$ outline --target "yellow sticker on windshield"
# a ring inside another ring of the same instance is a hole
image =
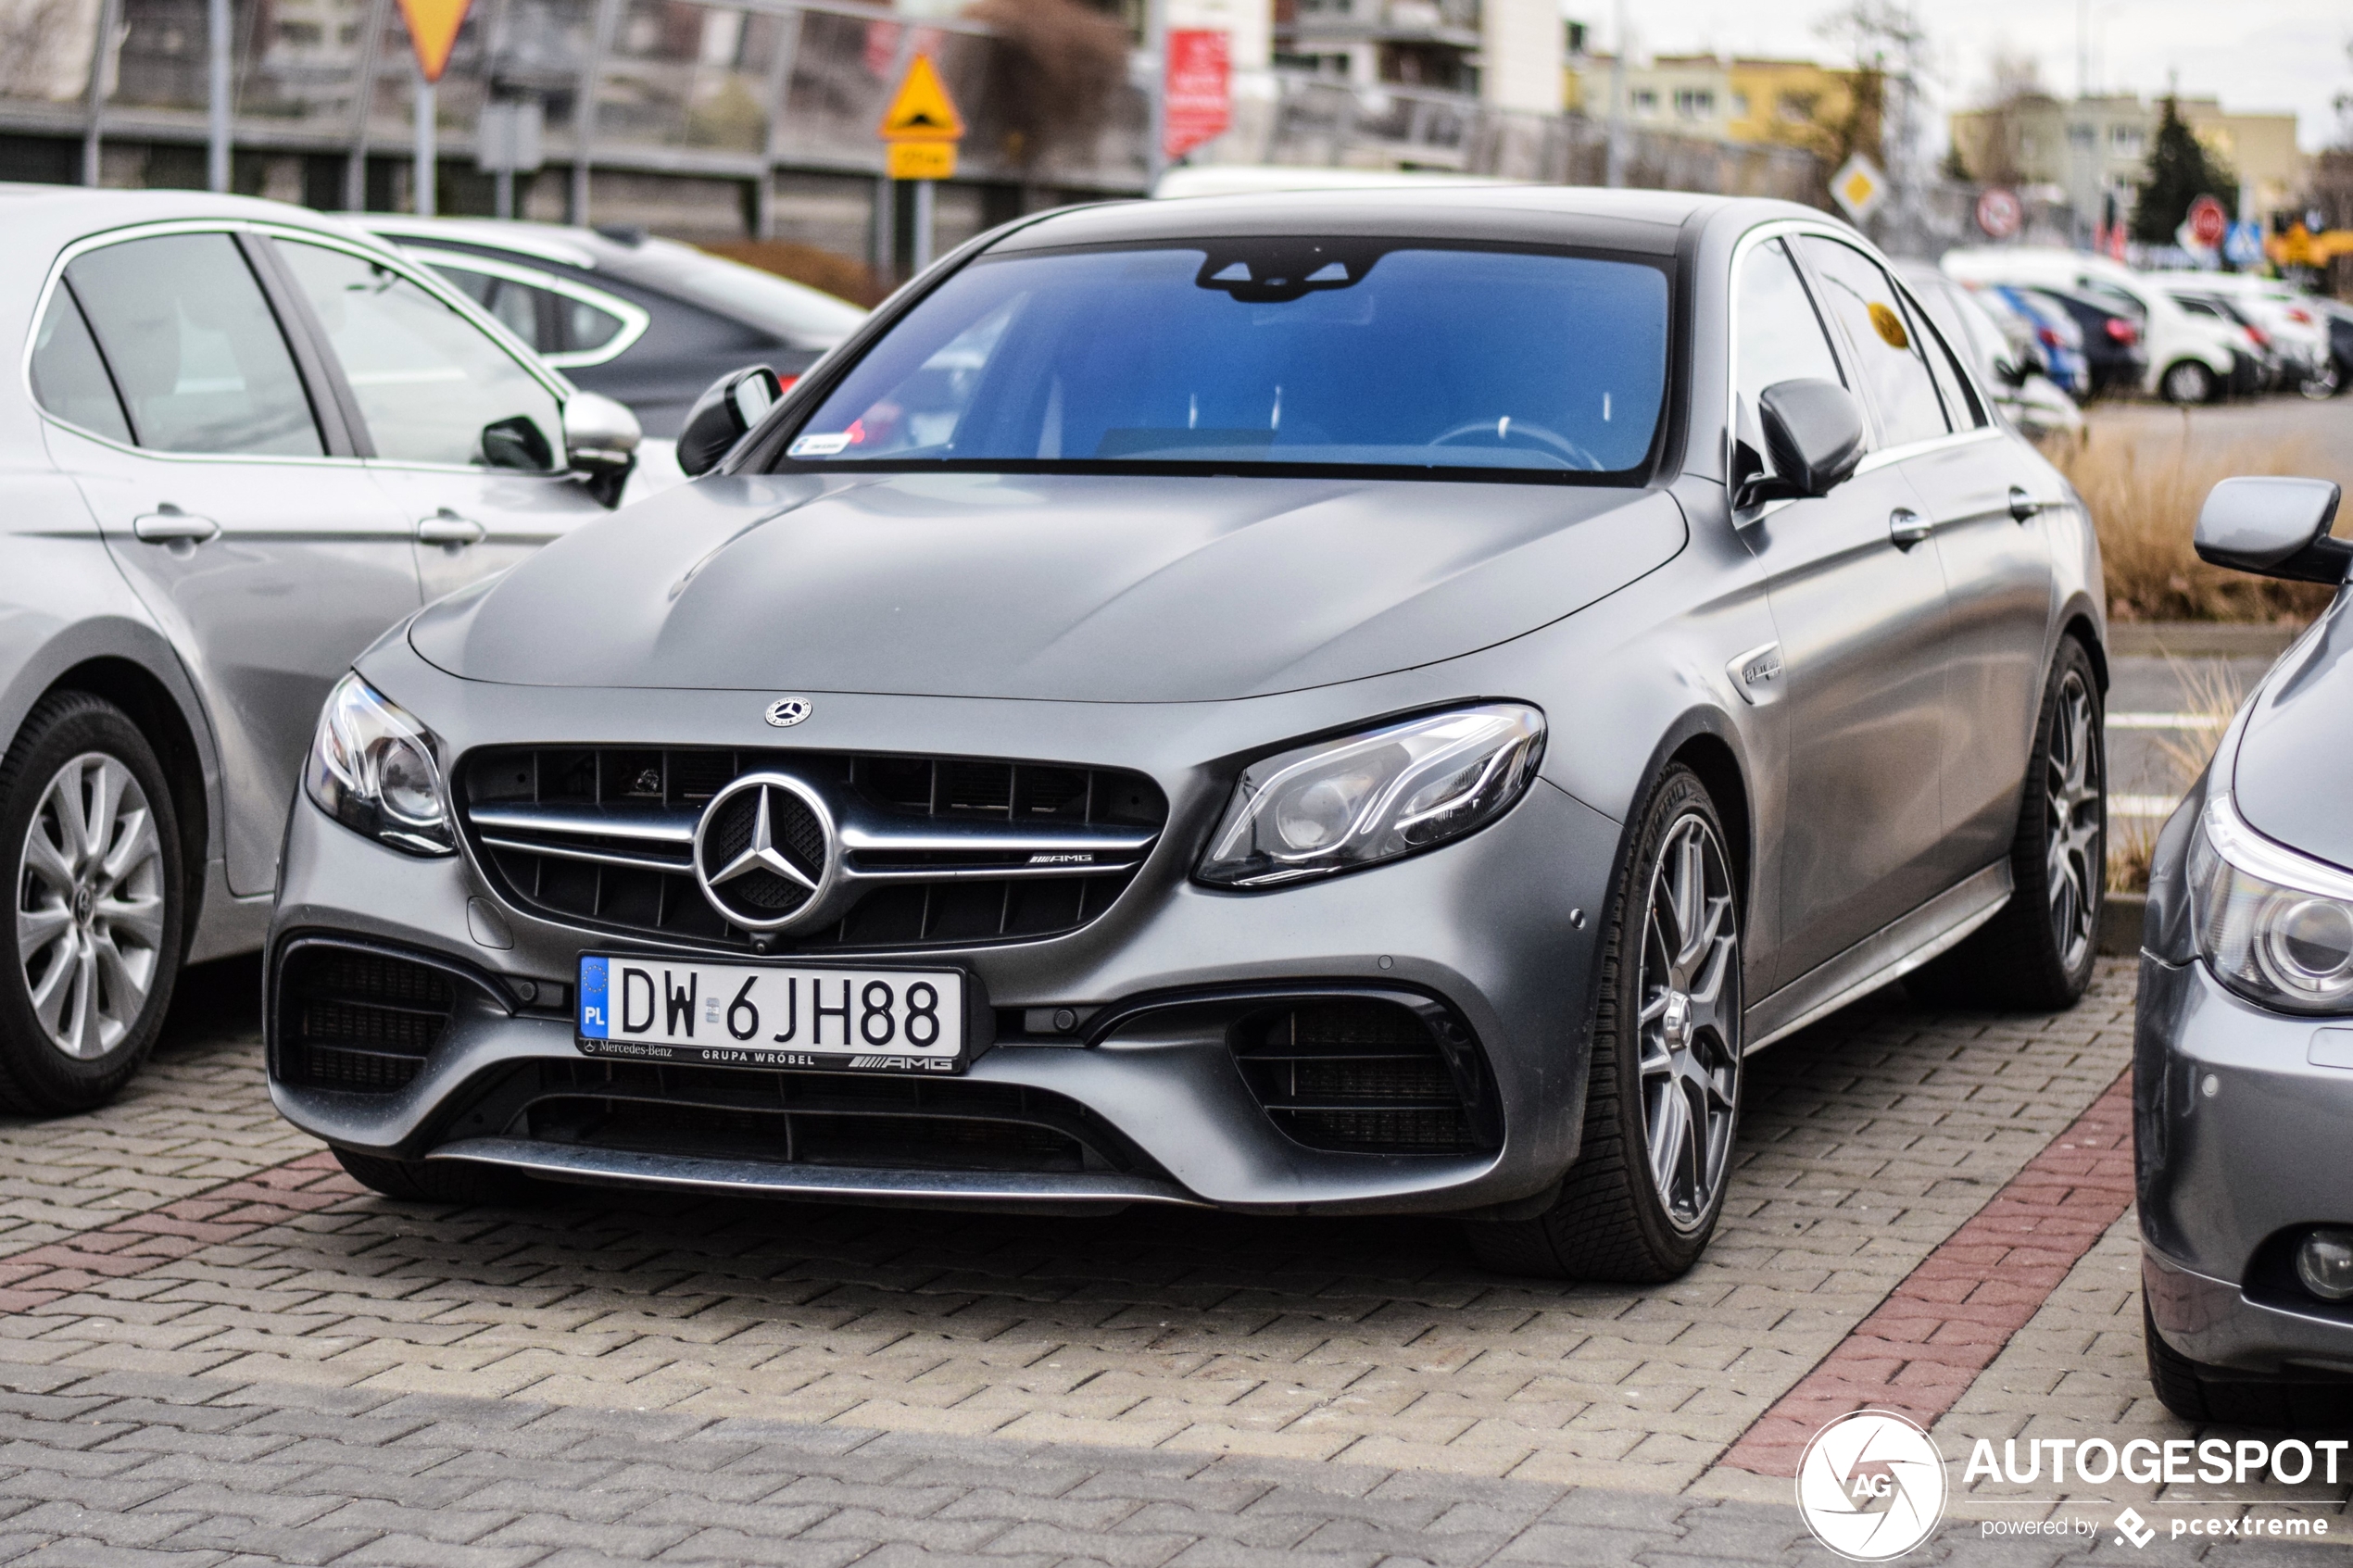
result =
[[[1880,338],[1893,348],[1906,351],[1909,346],[1908,336],[1903,322],[1894,310],[1885,304],[1872,302],[1868,308],[1870,320]]]

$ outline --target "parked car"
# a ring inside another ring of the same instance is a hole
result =
[[[2072,397],[2088,396],[2092,382],[2080,328],[2070,314],[2032,289],[1996,283],[1984,288],[1982,295],[1998,300],[2026,326],[2042,353],[2051,380]]]
[[[2319,315],[2328,332],[2332,363],[2336,372],[2338,391],[2353,384],[2353,307],[2331,299],[2312,297],[2306,304]]]
[[[2176,302],[2195,318],[2222,323],[2226,331],[2237,333],[2234,347],[2239,362],[2231,390],[2241,395],[2256,395],[2282,389],[2289,378],[2289,364],[2271,338],[2230,301],[2211,294],[2175,285],[2167,289]]]
[[[2209,495],[2196,526],[2197,553],[2218,566],[2340,588],[2330,607],[2274,666],[2229,724],[2209,768],[2163,828],[2153,854],[2140,972],[2133,1081],[2146,1351],[2151,1379],[2167,1408],[2192,1421],[2274,1426],[2340,1421],[2353,1372],[2353,1187],[2336,1153],[2353,1112],[2353,832],[2329,786],[2353,754],[2353,638],[2345,583],[2353,546],[2329,535],[2340,488],[2325,480],[2229,479]]]
[[[0,1098],[17,1112],[58,1112],[99,1104],[132,1076],[155,1038],[182,962],[253,950],[263,938],[289,804],[322,699],[358,651],[417,609],[607,510],[628,475],[637,427],[624,408],[573,388],[434,275],[343,223],[275,204],[195,194],[14,187],[2,196],[12,241],[0,259],[12,360],[26,367],[0,428],[10,566],[0,612],[0,833],[17,897],[14,946],[0,979]]]
[[[2240,272],[2155,273],[2181,296],[2196,294],[2218,303],[2256,334],[2259,345],[2280,360],[2281,381],[2309,398],[2319,400],[2332,396],[2343,386],[2334,358],[2327,320],[2312,301],[2279,281]]]
[[[689,406],[719,377],[754,361],[767,362],[787,382],[848,335],[866,316],[863,308],[816,289],[620,224],[593,229],[530,222],[370,214],[362,220],[374,232],[430,264],[579,384],[628,405],[651,438],[674,439]]]
[[[2064,312],[2075,321],[2081,334],[2090,379],[2089,397],[2133,393],[2146,380],[2149,359],[2141,341],[2140,321],[2117,300],[2100,300],[2082,292],[2054,287],[2029,289],[2029,293]]]
[[[2078,405],[2039,369],[2005,332],[2000,323],[1980,304],[1976,293],[1954,282],[1932,266],[1918,262],[1897,264],[1898,274],[1928,311],[1946,342],[1971,365],[1994,407],[2024,434],[2039,442],[2056,439],[2071,442],[2082,437],[2085,424]]]
[[[275,1102],[376,1190],[406,1199],[494,1193],[515,1174],[838,1200],[1466,1213],[1478,1255],[1509,1271],[1629,1280],[1673,1276],[1705,1248],[1730,1173],[1744,1056],[1896,976],[1985,1003],[2064,1007],[2087,983],[2102,890],[2104,616],[2095,535],[2063,477],[1991,412],[1974,374],[1853,230],[1797,205],[1660,193],[1522,187],[1215,197],[1089,207],[1022,220],[946,258],[796,385],[711,471],[422,614],[361,657],[323,715],[267,960]]]
[[[2226,394],[2253,370],[2244,350],[2244,333],[2225,323],[2194,317],[2145,276],[2108,257],[2053,247],[2007,246],[1957,248],[1946,253],[1940,264],[1948,274],[1966,282],[2006,283],[2057,287],[2086,294],[2131,311],[2139,322],[2150,363],[2143,391],[2178,404],[2204,403]]]

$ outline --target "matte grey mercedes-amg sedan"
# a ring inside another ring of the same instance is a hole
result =
[[[1206,198],[1072,209],[1008,225],[945,258],[769,409],[715,388],[701,410],[760,417],[711,470],[428,608],[362,657],[326,707],[290,837],[269,954],[271,1074],[278,1105],[384,1194],[456,1200],[539,1177],[870,1202],[1456,1213],[1496,1267],[1627,1281],[1673,1276],[1705,1246],[1733,1165],[1743,1056],[1899,975],[1944,997],[2063,1007],[2087,984],[2102,882],[2104,625],[2098,553],[2081,506],[1855,232],[1796,206],[1663,194],[1507,188]]]

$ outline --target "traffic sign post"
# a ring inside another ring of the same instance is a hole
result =
[[[1843,164],[1831,181],[1831,194],[1858,227],[1883,203],[1887,194],[1886,180],[1873,161],[1857,152]]]
[[[436,176],[436,123],[435,87],[446,69],[471,0],[399,0],[399,6],[409,32],[420,74],[414,100],[413,208],[417,216],[434,216]]]
[[[2188,211],[2187,225],[2199,248],[2209,251],[2218,250],[2226,236],[2230,217],[2220,202],[2210,195],[2201,194],[2192,204]]]
[[[2004,241],[2013,238],[2020,232],[2023,223],[2023,208],[2019,197],[2007,188],[1992,187],[1981,193],[1975,207],[1975,220],[1982,232],[1991,239]]]
[[[958,144],[966,128],[928,55],[918,53],[913,57],[876,131],[886,144],[886,171],[889,180],[913,182],[912,270],[919,272],[929,265],[933,254],[935,182],[954,176]]]

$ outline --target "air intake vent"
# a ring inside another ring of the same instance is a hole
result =
[[[1284,1133],[1308,1148],[1346,1152],[1430,1154],[1467,1152],[1494,1146],[1478,1113],[1483,1068],[1466,1034],[1441,1010],[1370,997],[1308,998],[1245,1018],[1231,1034],[1236,1059],[1252,1091]]]
[[[373,1093],[391,1093],[411,1082],[446,1030],[456,1005],[456,983],[442,970],[392,955],[325,943],[298,943],[283,960],[277,985],[274,1046],[278,1077],[292,1085]]]
[[[675,748],[535,747],[471,753],[459,769],[461,817],[483,859],[515,903],[572,925],[726,947],[749,947],[749,935],[714,910],[693,877],[692,847],[698,822],[713,797],[746,772],[786,773],[824,798],[840,833],[843,897],[812,927],[788,929],[774,943],[775,951],[917,947],[1041,937],[1076,930],[1102,913],[1132,879],[1165,822],[1165,799],[1149,777],[1119,771],[968,759]],[[800,864],[813,867],[824,847],[813,818],[774,822],[776,843]],[[754,881],[746,879],[746,904],[787,915],[798,890]],[[749,842],[750,800],[742,809],[712,827],[729,847]]]

